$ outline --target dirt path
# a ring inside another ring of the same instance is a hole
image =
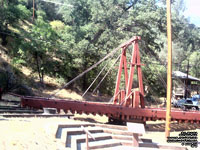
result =
[[[55,135],[58,123],[65,123],[75,121],[64,118],[13,118],[8,118],[10,119],[4,118],[0,118],[0,132],[1,130],[0,139],[0,149],[3,150],[54,150],[58,150],[63,149],[64,145],[64,143],[60,143],[60,140],[55,139]]]
[[[57,125],[61,123],[65,123],[83,121],[87,121],[97,123],[107,123],[107,117],[94,116],[90,115],[75,115],[74,119],[60,118],[6,118],[0,117],[0,150],[34,150],[38,149],[43,150],[59,150],[63,149],[64,145],[61,141],[56,139],[55,136]],[[164,127],[164,122],[159,121],[155,122],[147,122],[147,126],[148,128],[146,134],[142,137],[152,139],[154,143],[166,144],[165,137]],[[200,126],[196,125],[176,124],[174,122],[173,126],[174,130],[171,132],[171,136],[177,136],[182,131],[196,131],[199,133],[198,138],[200,140],[199,134],[200,136],[200,130],[195,128],[200,128]],[[175,143],[170,145],[182,146],[179,143]]]

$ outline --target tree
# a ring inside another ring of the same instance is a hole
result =
[[[166,64],[166,46],[167,42],[166,35],[166,14],[165,1],[161,0],[80,0],[76,1],[72,0],[58,0],[54,2],[64,3],[61,5],[56,5],[52,3],[37,2],[36,9],[36,22],[31,26],[30,31],[25,31],[24,34],[26,38],[20,41],[19,38],[16,43],[18,57],[14,50],[13,55],[18,63],[26,64],[31,67],[37,72],[41,82],[43,82],[43,77],[45,73],[68,81],[82,72],[109,53],[113,49],[126,40],[136,35],[141,37],[140,45],[141,61],[148,64],[147,68],[144,67],[144,74],[147,79],[143,84],[150,85],[159,96],[165,96],[165,90],[160,81],[161,76],[165,82],[166,68],[158,64]],[[199,50],[200,32],[199,28],[189,23],[187,19],[181,14],[184,10],[184,5],[183,0],[173,0],[172,5],[173,45],[174,51],[173,60],[176,64],[173,65],[182,71],[184,62],[189,56],[193,57],[195,51]],[[105,62],[85,75],[76,84],[83,90],[87,88],[105,64]],[[105,80],[100,88],[100,92],[108,93],[112,93],[115,80],[116,70],[113,70]],[[20,0],[13,6],[18,6],[18,11],[23,12],[28,9],[29,13],[32,8],[30,1],[24,0]],[[112,59],[108,60],[108,66],[101,76],[103,76],[115,60],[115,55]],[[11,6],[11,2],[6,3],[4,8],[7,9],[7,6]],[[93,88],[96,86],[101,79],[98,79]],[[22,17],[27,20],[30,15]],[[12,12],[10,9],[8,12]]]
[[[191,67],[190,68],[191,75],[196,76],[194,77],[200,78],[200,60],[199,62],[200,58],[200,51],[196,51],[192,52],[192,53],[189,57],[189,62]]]
[[[73,51],[71,52],[73,56],[75,64],[79,63],[78,67],[81,72],[90,66],[104,55],[105,55],[111,50],[120,44],[124,39],[128,39],[134,35],[141,35],[145,45],[142,47],[151,52],[154,53],[155,49],[159,50],[160,43],[156,43],[155,40],[159,34],[154,31],[158,22],[160,22],[160,28],[162,28],[162,17],[163,8],[159,8],[153,3],[149,0],[148,2],[144,1],[140,2],[136,0],[132,1],[124,0],[117,1],[111,0],[107,1],[103,0],[99,1],[84,0],[78,1],[70,1],[65,2],[71,6],[70,10],[67,6],[63,6],[60,10],[60,12],[63,16],[64,21],[67,26],[71,27],[72,33],[75,40],[73,44]],[[94,78],[92,74],[85,75],[82,81],[83,86],[81,87],[86,88],[88,85],[88,79]],[[145,23],[145,19],[156,23],[155,27],[151,27],[153,26]],[[153,16],[157,16],[159,14],[160,16],[158,20]],[[110,76],[111,79],[116,77]],[[142,14],[137,12],[144,12]],[[158,21],[160,18],[161,21]],[[155,13],[154,11],[158,11]]]
[[[7,44],[7,39],[6,39],[8,35],[12,33],[8,28],[8,25],[15,26],[18,22],[20,20],[26,19],[31,16],[29,15],[31,14],[29,10],[23,5],[19,2],[15,1],[7,1],[2,0],[0,12],[0,36],[2,40],[1,44],[4,46]]]
[[[33,71],[37,71],[40,81],[43,85],[44,79],[44,74],[53,70],[49,69],[52,67],[53,56],[57,50],[57,35],[50,25],[50,24],[45,22],[42,17],[38,17],[29,33],[27,33],[26,37],[28,38],[21,40],[21,43],[17,49],[17,53],[19,54],[20,60],[25,60],[20,62],[25,63],[30,65],[33,70]],[[17,57],[17,56],[18,55],[14,56]]]

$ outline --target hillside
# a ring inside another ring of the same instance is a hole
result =
[[[60,0],[47,2],[43,1],[37,1],[34,5],[27,0],[21,0],[19,1],[9,1],[1,4],[0,15],[0,39],[1,61],[1,78],[0,76],[1,86],[5,92],[16,89],[16,86],[21,86],[22,90],[17,92],[21,94],[47,96],[52,94],[63,85],[71,80],[101,59],[123,42],[136,35],[141,37],[139,45],[141,56],[141,62],[146,65],[142,67],[144,84],[147,88],[146,93],[148,97],[166,97],[166,62],[166,47],[167,42],[166,33],[166,19],[165,2],[161,5],[156,1],[151,0],[133,1],[129,4],[126,0],[118,1],[92,1],[86,0],[61,2]],[[173,69],[185,72],[188,60],[191,67],[190,74],[200,78],[200,66],[199,62],[200,56],[199,48],[200,49],[199,39],[200,29],[194,25],[190,23],[188,19],[184,17],[184,6],[180,0],[172,1],[173,43]],[[117,73],[118,61],[115,63],[116,59],[120,52],[120,49],[110,58],[100,64],[92,70],[83,76],[60,93],[57,97],[67,98],[67,95],[71,95],[76,99],[82,99],[80,95],[87,89],[96,77],[99,72],[103,70],[94,84],[90,89],[89,93],[93,91],[98,85],[102,78],[107,75],[101,84],[98,88],[99,94],[112,96],[114,92],[115,82]],[[127,58],[131,58],[131,53],[127,52]],[[124,84],[124,78],[122,78],[122,87]],[[97,95],[88,94],[95,98]],[[61,5],[56,4],[57,1]]]

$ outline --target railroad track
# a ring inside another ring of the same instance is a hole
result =
[[[43,110],[33,109],[21,107],[21,102],[16,100],[12,100],[2,99],[0,102],[0,114],[9,113],[9,114],[12,113],[21,114],[25,113],[32,114],[37,114],[41,113],[39,114],[43,113]]]
[[[43,111],[45,110],[41,109],[36,109],[25,107],[21,107],[21,101],[12,100],[2,99],[0,102],[0,116],[7,118],[12,117],[46,117],[44,118],[53,117],[65,117],[69,118],[74,115],[71,114],[49,114]]]
[[[81,113],[97,115],[95,114],[104,115],[105,115],[111,119],[110,122],[117,120],[126,121],[124,122],[131,121],[150,121],[161,120],[165,120],[166,113],[166,109],[156,108],[135,108],[129,107],[113,104],[109,104],[94,102],[73,101],[69,100],[50,99],[44,98],[26,97],[22,97],[22,106],[40,109],[44,108],[42,107],[56,108],[59,112],[62,108],[65,112],[70,111],[73,115],[74,113],[83,114]],[[171,120],[173,121],[177,121],[180,123],[184,122],[187,123],[200,123],[200,112],[198,111],[188,111],[176,110],[172,109],[171,114]]]
[[[61,117],[70,118],[74,115],[70,114],[61,114],[63,115],[59,114],[0,114],[0,116],[7,118],[16,117],[23,117],[21,118],[26,117],[26,118],[37,117],[42,117],[46,118],[55,117]]]

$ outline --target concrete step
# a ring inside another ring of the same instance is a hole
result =
[[[81,143],[85,143],[86,141],[86,134],[84,134],[82,135],[72,136],[71,141],[71,148],[75,150],[78,149],[79,149],[79,148],[81,144]],[[105,140],[107,140],[112,139],[111,135],[104,133],[96,133],[91,135],[96,139],[94,141],[90,136],[89,139],[89,143],[94,142]]]
[[[119,141],[121,144],[122,145],[113,147],[105,148],[99,148],[96,150],[110,150],[108,149],[115,150],[151,150],[156,149],[171,150],[187,150],[187,148],[185,147],[177,146],[165,145],[161,145],[157,143],[139,143],[139,147],[133,147],[132,144],[134,143],[130,142],[129,142],[121,140]]]
[[[62,132],[61,140],[68,145],[69,145],[70,142],[71,144],[71,140],[72,136],[78,136],[76,135],[80,136],[85,135],[85,132],[80,128],[70,128],[68,129],[63,129],[63,134]],[[89,127],[85,128],[93,135],[93,134],[98,133],[103,133],[103,130],[101,128],[93,127]]]
[[[113,147],[120,146],[127,146],[131,147],[133,144],[133,135],[131,132],[127,131],[127,127],[123,126],[110,125],[104,124],[98,124],[88,123],[78,122],[80,123],[66,124],[60,124],[58,127],[56,134],[56,138],[60,138],[65,145],[65,148],[69,149],[70,148],[73,150],[80,150],[84,149],[85,150],[86,145],[85,140],[86,142],[86,136],[85,132],[81,129],[81,126],[85,126],[83,127],[88,130],[95,138],[93,141],[91,137],[89,137],[89,143],[90,149],[115,148]],[[152,143],[152,140],[144,139],[140,139],[139,137],[139,142],[141,143],[145,142],[146,143]]]
[[[110,129],[112,128],[108,129],[109,128],[103,128],[103,130],[105,133],[109,133],[115,135],[121,135],[132,136],[133,134],[133,133],[126,130]]]
[[[96,149],[97,150],[154,150],[159,148],[153,148],[143,147],[139,147],[125,146],[117,146],[115,147],[104,148]],[[171,150],[169,149],[164,149],[167,150]]]
[[[121,140],[126,141],[124,140],[131,141],[133,140],[133,134],[132,136],[128,135],[120,135],[112,134],[112,138],[117,140]],[[152,143],[152,140],[150,139],[141,138],[140,137],[139,142],[148,143]]]
[[[91,150],[93,149],[97,149],[110,148],[114,147],[119,146],[121,145],[120,141],[112,139],[107,139],[109,140],[103,140],[99,141],[89,142],[89,147]],[[78,145],[77,150],[85,150],[86,148],[86,143],[82,143]]]
[[[62,134],[62,132],[64,129],[71,128],[78,128],[76,129],[81,128],[81,126],[87,127],[90,126],[96,126],[94,124],[90,123],[84,123],[80,122],[82,123],[78,122],[76,123],[62,124],[58,125],[58,127],[56,133],[56,138],[61,138]]]
[[[114,129],[126,131],[127,129],[128,131],[127,126],[114,125],[106,124],[95,124],[95,126],[109,129]]]
[[[80,128],[82,126],[86,127],[90,126],[92,127],[96,126],[97,127],[101,127],[105,133],[108,133],[116,135],[127,135],[132,136],[132,133],[127,131],[127,127],[123,126],[113,125],[101,124],[85,123],[81,123],[79,124],[67,124],[59,125],[56,133],[56,138],[61,138],[62,130],[66,129],[67,128]]]
[[[125,140],[132,141],[133,136],[125,135],[123,135],[111,134],[113,139],[120,140]],[[109,132],[108,134],[110,134]]]

